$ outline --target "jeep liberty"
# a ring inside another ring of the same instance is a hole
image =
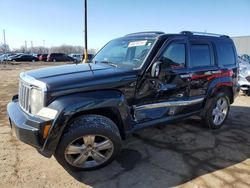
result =
[[[166,34],[162,32],[147,32],[135,33],[113,40],[103,47],[89,63],[65,65],[45,68],[21,73],[19,79],[19,92],[7,106],[7,110],[11,126],[19,140],[36,148],[38,152],[47,157],[54,155],[57,160],[62,166],[75,170],[91,170],[101,168],[114,160],[120,150],[122,141],[129,134],[140,129],[159,124],[167,124],[173,121],[180,120],[195,115],[200,116],[209,129],[218,129],[223,125],[229,113],[230,106],[239,92],[237,55],[233,41],[228,36],[196,32],[184,31],[178,34]]]

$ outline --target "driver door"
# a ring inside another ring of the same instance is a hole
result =
[[[187,101],[189,96],[189,71],[187,67],[187,42],[185,38],[181,38],[175,39],[166,41],[153,62],[159,63],[160,69],[159,75],[153,79],[150,73],[146,73],[144,77],[139,81],[138,87],[136,93],[136,106],[134,112],[135,117],[137,121],[142,122],[174,116],[185,113],[185,108],[181,107],[182,102]]]

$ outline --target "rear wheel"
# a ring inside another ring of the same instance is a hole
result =
[[[221,128],[227,118],[228,114],[229,114],[230,104],[228,96],[224,93],[219,93],[213,98],[209,99],[209,100],[206,105],[205,110],[205,116],[204,118],[208,127],[212,129],[216,129]]]
[[[55,153],[55,156],[58,162],[63,166],[69,168],[73,170],[92,170],[100,168],[112,162],[118,153],[121,147],[121,140],[118,128],[113,121],[106,117],[98,115],[84,115],[74,120],[69,126],[62,138]]]

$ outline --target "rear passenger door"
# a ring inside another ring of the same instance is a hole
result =
[[[230,71],[232,74],[232,79],[233,85],[237,85],[238,81],[237,77],[238,73],[237,54],[235,47],[231,41],[225,41],[219,40],[215,42],[215,45],[217,53],[217,57],[218,65],[224,73],[229,73],[230,76]],[[229,81],[227,80],[221,80],[227,82]]]
[[[218,71],[218,67],[215,62],[215,59],[213,46],[211,42],[204,40],[190,40],[189,43],[189,57],[190,79],[190,91],[189,93],[190,97],[204,97],[206,94],[208,87],[209,87],[210,79],[212,75],[217,73]]]

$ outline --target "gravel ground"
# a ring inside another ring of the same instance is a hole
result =
[[[231,108],[230,114],[225,126],[222,129],[214,131],[206,129],[197,118],[192,118],[185,121],[174,124],[147,129],[141,131],[124,141],[122,151],[116,161],[101,170],[89,172],[78,172],[78,173],[67,171],[58,164],[54,158],[48,159],[43,157],[33,148],[18,141],[12,134],[6,115],[6,105],[17,91],[18,81],[18,75],[21,71],[46,66],[49,64],[41,64],[36,65],[28,64],[0,65],[0,157],[0,187],[91,187],[117,187],[126,188],[141,187],[145,188],[150,187],[239,187],[250,187],[250,97],[240,95]]]

